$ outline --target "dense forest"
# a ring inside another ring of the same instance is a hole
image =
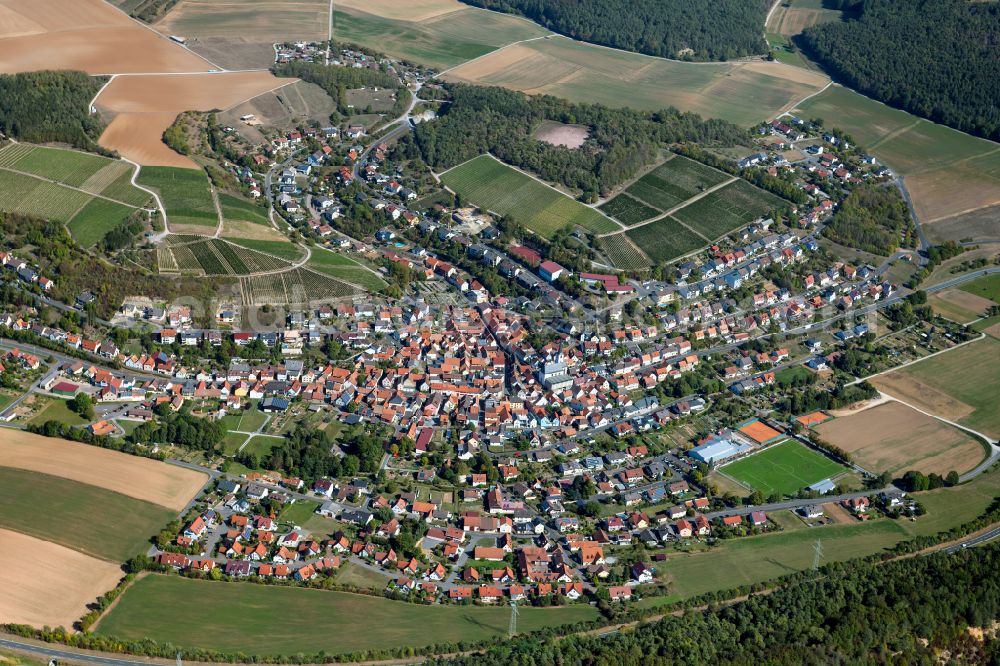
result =
[[[641,167],[655,161],[659,149],[667,144],[684,141],[733,145],[751,141],[746,131],[730,123],[716,119],[704,120],[695,114],[680,112],[672,108],[653,113],[573,103],[550,96],[528,96],[508,89],[448,84],[451,102],[445,105],[437,121],[417,125],[414,139],[424,160],[437,170],[444,170],[487,152],[508,163],[534,172],[544,179],[583,191],[587,197],[608,191],[614,186],[635,175]],[[578,150],[533,140],[532,133],[542,120],[585,125],[591,130],[586,143]]]
[[[1000,3],[961,0],[839,0],[848,9],[860,7],[860,17],[849,21],[825,23],[806,29],[801,40],[808,53],[841,82],[867,95],[925,118],[992,139],[1000,139],[1000,83],[997,72],[1000,65]]]
[[[0,132],[20,140],[34,143],[63,142],[80,149],[102,152],[95,143],[103,128],[97,116],[89,113],[89,104],[106,80],[77,71],[41,71],[0,76]]]
[[[823,235],[837,243],[883,256],[891,255],[898,247],[916,247],[916,230],[905,202],[897,188],[867,184],[857,188],[846,198],[823,231]]]
[[[723,60],[764,53],[767,49],[763,36],[763,27],[770,2],[766,0],[462,0],[469,4],[493,10],[521,14],[553,31],[584,41],[662,57],[698,60]]]
[[[724,608],[690,613],[639,626],[628,632],[587,636],[576,635],[560,641],[541,641],[530,636],[506,642],[483,653],[433,663],[461,666],[566,666],[572,664],[630,666],[685,664],[888,664],[997,663],[1000,647],[989,628],[1000,615],[1000,546],[992,545],[951,554],[912,558],[881,564],[852,562],[827,566],[827,575],[819,580],[799,583]],[[975,634],[966,628],[985,628],[985,634]],[[950,651],[950,659],[941,656]]]

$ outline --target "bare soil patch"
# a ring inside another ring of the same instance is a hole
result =
[[[960,165],[905,176],[905,181],[912,198],[919,218],[932,229],[937,221],[1000,204],[1000,181],[986,177]],[[992,229],[991,237],[997,237],[995,225]]]
[[[563,146],[572,149],[580,148],[589,136],[589,128],[583,125],[565,124],[553,121],[545,121],[534,131],[534,138],[540,141],[559,146]]]
[[[983,458],[983,449],[977,440],[963,432],[898,402],[889,403],[817,426],[815,430],[828,441],[852,454],[859,465],[873,471],[888,471],[894,474],[916,469],[926,474],[932,473],[945,474],[952,470],[963,472],[974,467]]]
[[[110,5],[98,0],[5,0],[0,9],[0,71],[5,73],[46,69],[78,69],[93,74],[206,71],[212,67],[210,63],[131,19]]]
[[[143,165],[197,168],[195,163],[169,149],[162,141],[162,134],[180,112],[190,110],[206,111],[216,109],[227,109],[266,92],[291,83],[295,79],[279,79],[267,72],[240,72],[232,73],[122,77],[116,78],[99,96],[96,105],[103,110],[117,115],[102,135],[99,143],[106,148],[116,150],[128,159]]]
[[[208,478],[204,474],[153,460],[129,455],[97,447],[15,430],[5,429],[0,436],[0,465],[50,474],[113,491],[180,511],[202,487]]]
[[[272,227],[243,220],[230,220],[226,219],[223,225],[222,236],[239,239],[274,241],[282,242],[287,241],[287,237],[281,234]]]
[[[821,507],[828,517],[836,524],[844,524],[856,522],[854,518],[848,513],[846,509],[837,503],[833,502],[821,505]]]
[[[460,3],[456,0],[408,0],[404,3],[397,0],[338,0],[338,6],[376,15],[385,18],[418,22],[468,8],[468,6]]]
[[[946,393],[924,382],[911,374],[902,371],[883,374],[868,381],[878,389],[929,412],[951,421],[957,421],[975,411],[973,407],[952,397]]]
[[[963,239],[982,240],[991,240],[1000,239],[1000,206],[990,206],[973,211],[937,220],[932,223],[923,223],[924,231],[932,241],[939,242],[950,240],[959,241]]]
[[[0,570],[0,621],[35,626],[62,626],[68,628],[85,613],[87,604],[114,587],[124,574],[118,565],[97,559],[53,543],[0,528],[0,562],[4,563]]]
[[[165,166],[196,169],[200,167],[189,158],[173,151],[162,140],[163,133],[173,122],[177,116],[176,112],[164,113],[119,113],[105,129],[99,142],[103,147],[117,151],[125,158],[144,166]]]

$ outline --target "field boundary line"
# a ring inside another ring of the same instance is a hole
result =
[[[154,28],[150,25],[143,22],[131,16],[119,7],[108,1],[106,4],[122,14],[129,20],[143,28],[150,31],[158,37],[165,40],[169,43],[186,51],[210,65],[214,68],[226,71],[207,58],[193,51],[185,45],[170,39],[169,36],[165,35]]]
[[[137,163],[123,157],[122,160],[136,167],[130,179],[131,184],[135,187],[150,194],[153,198],[163,219],[164,227],[164,233],[158,234],[154,240],[158,241],[170,233],[170,230],[167,211],[162,202],[158,193],[137,183],[137,179],[142,167]]]
[[[813,97],[821,94],[834,85],[834,81],[831,79],[824,87],[800,99],[789,106],[783,111],[774,117],[774,119],[778,119],[786,115],[791,115],[791,111],[797,108]]]
[[[623,231],[627,232],[653,223],[670,216],[689,205],[722,188],[740,179],[740,177],[729,175],[729,179],[721,182],[669,209],[659,216],[635,225],[624,227]],[[702,233],[695,230],[685,224],[681,220],[676,220],[683,226],[708,242],[713,242]],[[598,235],[598,237],[602,237],[612,235],[617,232]]]
[[[513,42],[506,44],[474,58],[463,62],[435,74],[433,78],[436,79],[454,70],[500,52],[513,46],[533,41],[544,39],[549,39],[557,33],[551,33],[549,34]],[[528,21],[540,28],[542,27],[529,20]],[[508,14],[504,14],[501,12],[496,12],[508,16],[515,16]]]

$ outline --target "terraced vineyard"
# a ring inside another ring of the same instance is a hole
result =
[[[361,264],[342,254],[321,249],[313,250],[312,255],[307,265],[310,269],[347,282],[361,286],[372,291],[376,291],[386,286],[385,282],[376,274]]]
[[[626,237],[624,233],[610,235],[599,239],[604,254],[616,267],[626,270],[638,270],[649,268],[650,262]]]
[[[285,304],[299,306],[351,297],[365,293],[359,288],[337,279],[303,268],[297,268],[292,270],[269,275],[244,277],[239,280],[243,295],[243,304],[247,306],[258,306],[272,304]]]
[[[617,231],[620,226],[596,210],[592,209],[487,155],[483,155],[441,174],[441,179],[444,184],[470,202],[482,208],[501,215],[508,215],[525,227],[548,239],[558,230],[568,226],[579,226],[596,233],[605,233]]]
[[[9,171],[0,171],[0,210],[9,212],[32,215],[60,222],[67,222],[90,201],[91,196],[85,193],[33,177]]]
[[[721,188],[677,211],[674,216],[688,226],[701,232],[706,238],[714,239],[723,236],[744,225],[748,224],[772,211],[790,205],[785,200],[755,187],[741,178]]]
[[[694,233],[685,227],[672,217],[665,217],[648,224],[631,229],[624,234],[646,253],[653,262],[658,263],[668,261],[692,252],[706,245],[706,239]]]
[[[628,226],[640,223],[656,216],[660,211],[624,193],[621,193],[604,204],[600,208],[603,212]]]
[[[178,236],[172,235],[167,237],[167,245],[159,250],[160,255],[172,254],[174,258],[172,262],[164,257],[158,259],[158,264],[170,270],[193,271],[208,275],[220,275],[245,276],[254,273],[285,270],[291,266],[291,262],[215,238],[204,239],[198,236]]]

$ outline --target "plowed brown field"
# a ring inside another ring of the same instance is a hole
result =
[[[36,471],[73,480],[151,502],[171,509],[182,510],[207,481],[205,474],[156,461],[97,447],[5,428],[0,435],[0,466]]]
[[[164,72],[200,72],[213,68],[212,64],[135,21],[110,5],[99,0],[0,0],[0,72],[7,73],[48,69],[77,69],[93,74]]]

